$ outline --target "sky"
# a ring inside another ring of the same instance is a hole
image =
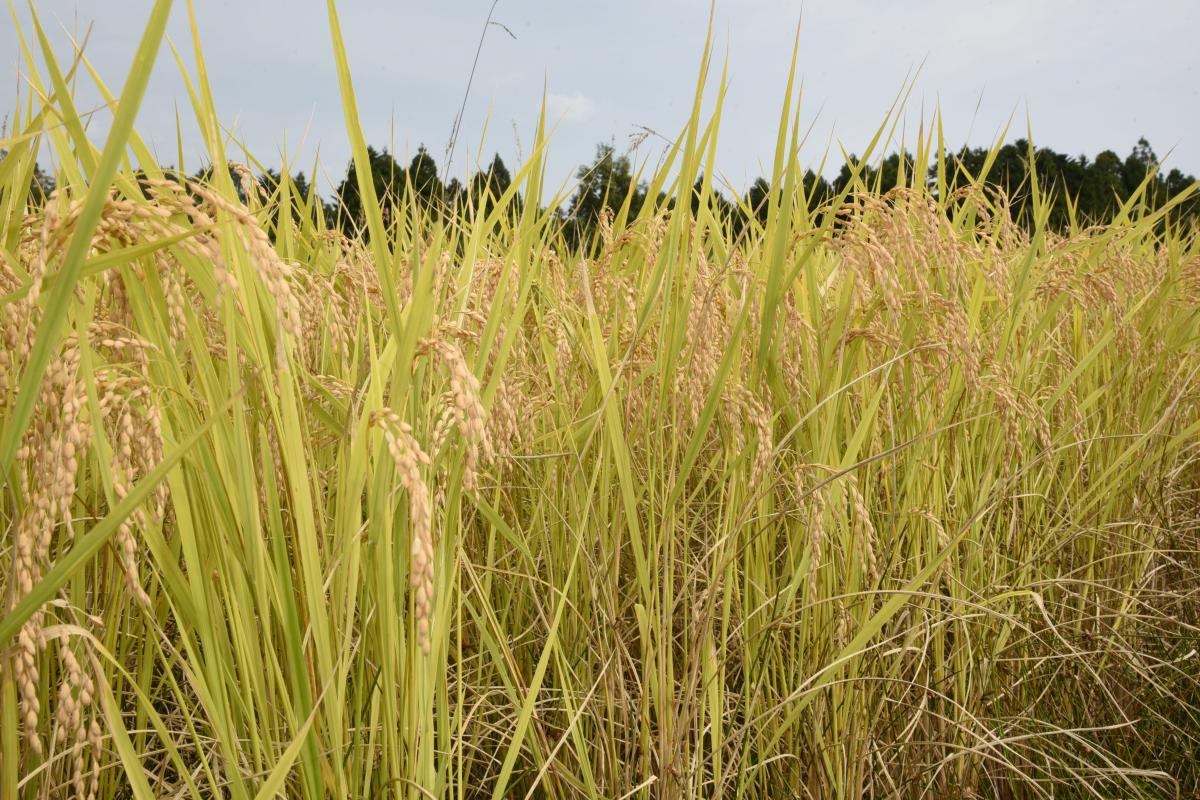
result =
[[[921,121],[940,108],[948,145],[988,145],[1011,119],[1013,139],[1031,127],[1035,143],[1075,155],[1113,149],[1123,157],[1143,135],[1169,166],[1200,174],[1200,57],[1194,36],[1200,28],[1200,2],[1194,0],[715,0],[714,32],[718,71],[709,79],[709,109],[722,63],[728,65],[729,85],[718,143],[719,177],[739,192],[770,168],[795,32],[801,30],[797,77],[803,82],[802,125],[811,128],[800,156],[804,165],[817,168],[826,152],[840,165],[841,151],[862,152],[910,75],[917,76],[901,118],[910,143]],[[690,112],[709,15],[708,0],[498,0],[483,41],[450,173],[460,177],[498,152],[511,167],[526,157],[543,95],[554,127],[547,172],[552,189],[567,185],[578,166],[590,161],[599,142],[627,152],[644,127],[655,132],[632,153],[653,166],[665,141],[678,135]],[[201,40],[220,119],[259,162],[275,167],[286,159],[310,175],[318,153],[317,186],[326,193],[342,178],[350,154],[323,0],[194,0]],[[395,153],[403,164],[423,143],[441,164],[493,0],[340,0],[338,6],[367,142]],[[113,91],[122,85],[152,2],[148,0],[34,0],[61,61],[71,57],[69,32],[91,30],[85,52]],[[185,167],[191,172],[206,160],[177,63],[164,45],[136,125],[164,164],[178,164],[176,115],[181,121]],[[25,96],[16,27],[6,12],[0,26],[0,114]],[[167,34],[194,72],[186,1],[176,0]],[[107,112],[101,111],[89,123],[96,142],[106,133]],[[99,106],[99,95],[80,86],[79,107]],[[22,2],[17,25],[30,33],[29,12]]]

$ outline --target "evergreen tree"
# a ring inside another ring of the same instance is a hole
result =
[[[392,219],[396,206],[403,194],[405,172],[386,149],[378,151],[368,146],[368,161],[370,165],[373,186],[387,221]],[[333,217],[344,232],[352,233],[366,230],[365,216],[358,184],[356,164],[352,159],[348,166],[345,178],[339,183],[335,191],[335,213]]]
[[[592,164],[581,168],[577,173],[579,185],[571,201],[566,231],[569,241],[576,245],[586,241],[596,229],[602,210],[606,209],[615,215],[629,197],[631,217],[638,214],[646,198],[646,188],[634,182],[631,165],[628,157],[623,155],[618,156],[610,145],[602,144],[597,146],[595,159]]]
[[[437,163],[422,144],[411,161],[407,172],[408,188],[425,209],[435,209],[439,207],[444,198],[444,187],[438,175]]]
[[[510,172],[500,156],[496,154],[487,169],[476,173],[470,180],[469,199],[476,214],[490,214],[495,202],[511,187],[512,180]]]

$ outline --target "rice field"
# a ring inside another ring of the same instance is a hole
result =
[[[464,218],[434,214],[407,195],[384,204],[371,185],[349,65],[331,2],[330,22],[365,213],[363,236],[338,233],[288,179],[266,192],[255,181],[265,168],[224,137],[197,44],[191,110],[216,169],[204,182],[162,170],[132,126],[170,5],[158,2],[125,85],[110,88],[82,56],[55,57],[35,30],[26,45],[43,57],[0,160],[0,523],[0,798],[167,798],[1192,798],[1200,783],[1200,241],[1135,196],[1112,223],[1055,233],[1044,225],[1049,187],[1030,186],[1030,227],[977,175],[957,193],[936,119],[910,141],[919,168],[891,193],[860,179],[827,206],[810,212],[796,152],[802,130],[792,82],[783,93],[769,209],[738,236],[709,202],[724,83],[705,50],[692,112],[647,194],[687,198],[603,216],[595,240],[568,247],[544,177],[545,121],[510,190]],[[94,83],[113,106],[112,132],[94,141],[73,102],[75,81]],[[42,204],[27,199],[35,157],[51,149],[58,190]],[[881,154],[898,117],[891,115],[871,148]]]

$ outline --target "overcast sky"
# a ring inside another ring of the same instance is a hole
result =
[[[1146,136],[1161,156],[1174,149],[1168,165],[1200,174],[1200,1],[1188,0],[809,0],[803,7],[799,72],[805,86],[802,119],[814,125],[802,159],[815,168],[824,150],[862,151],[909,72],[922,67],[906,115],[911,138],[922,114],[941,106],[948,144],[986,144],[1014,114],[1014,136],[1024,134],[1028,111],[1036,143],[1073,154],[1112,149],[1125,156],[1139,136]],[[498,151],[511,165],[527,152],[544,86],[555,127],[548,176],[556,185],[591,158],[598,141],[625,150],[641,125],[673,138],[689,113],[709,9],[703,0],[498,0],[495,25],[488,29],[465,114],[454,174]],[[195,0],[207,63],[221,118],[262,162],[278,166],[282,152],[307,173],[320,146],[319,184],[325,192],[343,173],[349,156],[323,0]],[[367,141],[394,150],[404,162],[424,142],[441,162],[492,0],[343,0],[338,4]],[[783,0],[717,0],[715,30],[719,61],[728,54],[730,84],[717,154],[721,174],[740,190],[769,168],[793,38],[802,3]],[[36,0],[64,61],[70,52],[64,29],[81,31],[93,24],[87,53],[114,91],[122,84],[151,3],[147,0]],[[137,124],[165,164],[176,164],[176,109],[181,117],[188,170],[204,160],[176,64],[164,46]],[[13,24],[6,11],[0,26],[0,109],[11,110],[18,87],[19,49]],[[168,34],[193,68],[185,1],[176,1]],[[96,103],[95,92],[81,92],[80,107]],[[103,136],[107,122],[97,114],[93,135]],[[640,156],[654,157],[653,138],[641,146]],[[22,9],[19,23],[29,32],[28,12]]]

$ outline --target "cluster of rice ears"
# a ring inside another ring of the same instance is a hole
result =
[[[939,124],[917,134],[919,172],[886,196],[860,180],[830,207],[809,213],[796,154],[802,134],[792,82],[784,95],[768,217],[736,239],[708,202],[725,78],[707,93],[710,50],[704,52],[692,113],[649,188],[685,198],[703,174],[697,205],[609,214],[586,247],[567,249],[543,187],[545,120],[512,190],[467,220],[431,217],[411,201],[386,224],[369,180],[361,182],[369,234],[354,240],[328,230],[286,179],[271,193],[238,190],[261,169],[217,121],[198,42],[191,70],[178,58],[213,164],[242,163],[201,183],[164,174],[132,126],[170,6],[158,1],[123,90],[114,95],[78,49],[60,67],[37,23],[24,41],[27,89],[0,165],[0,562],[0,797],[173,798],[1193,797],[1200,773],[1200,245],[1134,197],[1112,224],[1060,234],[1015,227],[1004,201],[982,185],[949,197]],[[367,155],[333,3],[329,14],[350,139],[363,177]],[[94,145],[73,99],[77,81],[90,81],[114,110],[108,140]],[[34,157],[51,149],[59,188],[43,207],[26,203]],[[902,96],[866,156],[893,142]],[[1033,186],[1034,218],[1042,221],[1048,187]]]

